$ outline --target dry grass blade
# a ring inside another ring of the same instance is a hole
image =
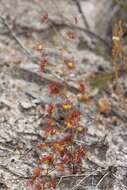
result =
[[[118,76],[118,64],[120,63],[118,63],[120,59],[122,62],[123,54],[123,50],[122,39],[124,32],[124,27],[122,21],[119,21],[117,25],[116,23],[113,30],[113,35],[112,39],[113,41],[112,56],[112,62],[115,69],[115,78],[117,82]]]

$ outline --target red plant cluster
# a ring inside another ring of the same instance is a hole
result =
[[[39,153],[39,158],[37,161],[37,166],[34,170],[33,178],[32,176],[31,181],[31,185],[34,190],[56,189],[59,180],[62,175],[70,175],[74,174],[81,173],[83,169],[83,162],[86,157],[86,151],[85,147],[81,146],[80,144],[76,143],[78,139],[83,137],[86,131],[84,127],[80,123],[81,117],[81,113],[76,105],[73,105],[73,102],[70,102],[64,95],[66,88],[58,82],[52,82],[48,87],[49,95],[54,98],[59,96],[64,97],[62,102],[58,104],[53,103],[49,105],[46,109],[47,115],[45,119],[45,126],[42,132],[42,136],[45,140],[37,145],[37,150]],[[68,70],[74,70],[76,66],[76,62],[71,59],[67,59],[69,60],[64,60]],[[41,62],[40,67],[41,72],[45,72],[45,68],[48,63],[48,59],[44,57]],[[67,34],[68,38],[72,40],[77,37],[76,32],[70,31]],[[48,13],[46,12],[41,16],[41,21],[46,23],[48,20]],[[79,91],[83,94],[85,91],[85,86],[81,83]],[[42,51],[43,47],[40,43],[37,47],[37,51]],[[76,25],[78,23],[78,19],[76,16],[74,19]]]
[[[75,32],[71,31],[70,30],[67,34],[68,38],[72,40],[76,39],[77,36]]]
[[[49,18],[48,17],[48,12],[45,12],[41,17],[41,22],[46,23],[47,23]]]
[[[49,91],[51,95],[59,95],[61,91],[62,87],[61,84],[60,84],[56,82],[55,82],[49,85]]]
[[[45,68],[48,64],[48,59],[47,58],[43,58],[41,61],[40,66],[41,73],[43,73],[45,70]]]
[[[45,142],[40,143],[37,147],[38,149],[42,154],[39,159],[38,161],[38,165],[39,165],[34,171],[34,175],[32,179],[32,186],[33,186],[35,190],[45,190],[49,188],[52,189],[56,189],[57,183],[58,183],[58,179],[63,175],[70,175],[74,174],[81,173],[83,168],[83,160],[85,159],[86,155],[86,151],[85,147],[76,144],[76,140],[78,137],[82,137],[84,134],[85,130],[79,130],[79,128],[81,129],[85,129],[80,125],[80,121],[81,113],[77,109],[71,102],[67,101],[57,105],[49,105],[47,109],[47,113],[48,117],[47,121],[47,125],[44,131]]]

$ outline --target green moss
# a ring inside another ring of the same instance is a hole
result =
[[[95,76],[91,76],[88,81],[92,88],[102,88],[106,87],[107,83],[112,81],[113,75],[112,77],[112,73],[106,73],[104,74],[99,74]]]

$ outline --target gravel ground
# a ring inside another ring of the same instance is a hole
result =
[[[38,156],[36,149],[37,144],[41,141],[43,141],[42,132],[43,121],[45,117],[45,106],[54,101],[60,101],[60,98],[55,100],[48,94],[48,85],[53,81],[61,81],[64,76],[68,84],[67,89],[68,97],[78,105],[77,97],[78,93],[77,88],[78,82],[101,71],[108,72],[112,70],[111,57],[111,35],[107,35],[111,28],[111,23],[109,22],[119,9],[119,7],[114,5],[112,1],[108,2],[105,0],[97,0],[81,1],[81,9],[80,11],[78,1],[64,0],[47,0],[0,0],[0,16],[4,17],[11,29],[10,32],[1,19],[0,26],[0,176],[0,189],[21,190],[31,189],[28,185],[28,176],[33,175],[33,168],[37,165],[36,161]],[[79,105],[83,114],[81,122],[87,129],[86,135],[80,139],[78,143],[84,144],[88,150],[87,159],[83,162],[87,172],[97,170],[97,175],[92,174],[81,182],[81,178],[76,178],[71,180],[65,179],[57,189],[64,190],[78,189],[85,190],[114,190],[127,189],[127,128],[126,124],[127,120],[127,96],[126,98],[127,83],[126,75],[123,74],[118,81],[119,86],[115,88],[113,84],[109,83],[106,88],[101,90],[98,88],[91,90],[91,100],[86,103],[80,103]],[[50,64],[42,78],[38,61],[40,55],[35,49],[37,43],[43,43],[46,48],[45,53],[49,58]],[[66,50],[62,53],[65,58],[72,58],[76,59],[76,68],[74,73],[67,71],[61,60],[61,54],[59,50],[61,47]],[[111,111],[107,114],[101,114],[98,107],[98,103],[101,98],[107,98],[111,104]],[[73,19],[76,15],[80,18],[75,30],[77,34],[77,38],[69,41],[66,36],[67,32],[73,29]],[[40,19],[46,10],[49,14],[49,23],[42,24]],[[20,47],[21,43],[30,51],[30,55]],[[15,32],[17,38],[15,39],[11,31]],[[82,17],[83,10],[85,17]]]

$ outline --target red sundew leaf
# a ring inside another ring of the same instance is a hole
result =
[[[68,145],[74,144],[73,143],[73,139],[71,135],[69,135],[67,136],[58,143],[61,145],[65,145],[63,146]]]
[[[55,106],[51,105],[49,105],[47,110],[48,116],[51,116],[54,112],[55,110]]]
[[[68,120],[67,123],[67,128],[76,128],[75,122],[72,120]]]
[[[86,155],[86,150],[82,148],[80,148],[80,149],[73,153],[73,164],[75,165],[82,166],[82,161]]]
[[[85,94],[83,93],[88,93],[90,90],[90,86],[87,84],[80,83],[79,86],[80,93]]]
[[[64,156],[65,150],[64,146],[62,146],[62,145],[58,143],[54,143],[53,146],[53,147],[55,150],[55,151],[59,152],[61,156]]]
[[[70,159],[66,154],[63,159],[63,163],[66,164],[70,163]]]
[[[70,111],[71,110],[73,106],[72,107],[72,103],[68,102],[64,103],[62,105],[63,110],[66,111]]]
[[[82,114],[78,111],[73,111],[67,120],[67,127],[70,128],[75,128],[79,127],[80,115]]]
[[[76,64],[75,60],[71,59],[70,60],[68,59],[69,60],[64,60],[64,61],[66,65],[69,70],[74,70],[76,68]]]
[[[36,177],[40,177],[41,176],[41,172],[42,172],[40,168],[39,169],[38,167],[34,169],[34,174]]]
[[[37,190],[44,190],[41,188],[43,188],[42,184],[38,182],[37,185],[36,183],[34,189]]]
[[[44,44],[42,43],[38,43],[36,46],[36,51],[41,52],[44,50]]]
[[[49,155],[42,158],[40,162],[43,164],[52,165],[54,161],[54,156],[51,154],[49,154]]]
[[[41,60],[40,67],[41,72],[44,72],[45,68],[48,64],[48,60],[49,59],[45,58]]]
[[[57,165],[57,170],[60,172],[64,173],[65,171],[65,165],[62,163],[61,163]]]
[[[62,87],[59,83],[53,82],[55,83],[50,84],[49,87],[49,91],[51,95],[59,95],[61,91]]]
[[[52,119],[48,119],[48,123],[47,121],[48,126],[52,127],[56,125],[56,122]]]
[[[79,87],[80,93],[85,93],[86,89],[85,90],[85,85],[82,83],[80,83]]]
[[[78,126],[77,129],[78,132],[81,133],[85,134],[87,132],[87,128],[85,128],[82,126]]]
[[[51,188],[56,189],[57,183],[56,179],[54,178],[52,178],[50,184],[51,182]]]
[[[70,127],[70,128],[74,128],[79,129],[79,132],[80,130],[79,126],[80,127],[79,121],[80,123],[80,117],[79,116],[75,117],[73,115],[71,116],[70,117],[67,122],[69,122],[67,124],[69,123]],[[67,126],[68,126],[69,125],[67,125]]]
[[[43,23],[47,23],[48,21],[48,12],[46,12],[41,16],[41,20]]]
[[[80,157],[80,156],[77,151],[75,154],[74,152],[73,158],[74,156],[73,161],[73,163],[76,164],[81,165],[82,163],[82,157]]]
[[[85,149],[81,147],[77,152],[77,158],[84,158],[86,155],[86,150]]]
[[[35,168],[34,171],[34,176],[32,176],[29,182],[29,185],[34,185],[35,182],[37,178],[41,176],[41,169],[39,168]]]
[[[73,112],[69,118],[67,120],[67,128],[71,128],[69,129],[74,128],[78,128],[79,126],[80,117],[79,116],[77,112]]]
[[[67,34],[68,38],[73,40],[74,39],[77,37],[76,33],[72,31],[69,31]]]
[[[64,155],[63,159],[63,163],[66,164],[72,163],[72,157],[70,157],[70,156],[66,154],[67,155]]]
[[[76,164],[80,164],[81,166],[82,162],[82,159],[81,158],[77,158],[75,161]]]
[[[82,114],[78,111],[74,111],[73,113],[72,111],[71,118],[72,119],[79,119],[81,115]]]
[[[55,135],[58,133],[58,130],[52,127],[49,127],[46,131],[46,136],[50,136]]]
[[[39,144],[37,147],[40,149],[47,149],[48,145],[49,144],[43,143]]]

